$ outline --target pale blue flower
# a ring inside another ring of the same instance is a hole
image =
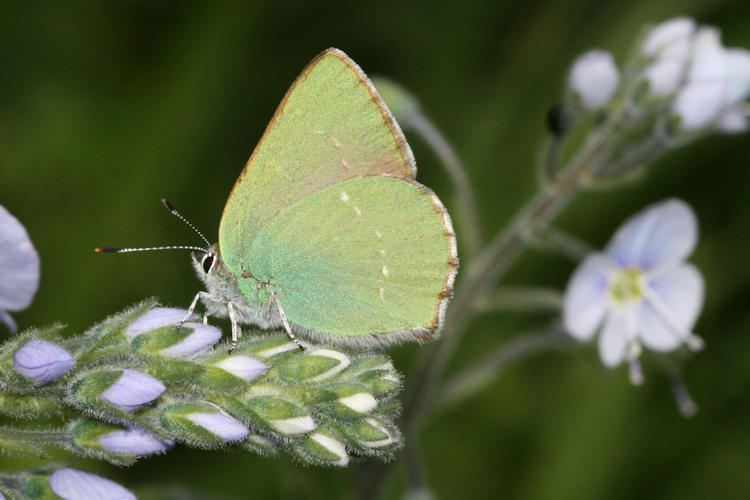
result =
[[[594,253],[586,258],[570,279],[565,295],[563,317],[566,330],[579,340],[590,340],[599,331],[599,353],[606,367],[615,367],[625,359],[631,362],[631,377],[636,384],[641,378],[637,359],[643,346],[655,351],[672,351],[684,344],[693,350],[702,348],[702,340],[691,331],[703,304],[703,280],[696,268],[684,261],[692,253],[697,241],[697,221],[692,209],[681,200],[671,199],[651,206],[626,221],[616,233],[603,253]]]
[[[108,388],[102,392],[100,397],[111,404],[125,411],[133,411],[150,402],[159,397],[166,389],[163,383],[147,374],[133,370],[128,369],[124,369],[121,376]]]
[[[72,467],[66,467],[51,474],[49,478],[49,485],[53,492],[64,500],[135,500],[136,498],[130,491],[113,481]]]
[[[32,339],[19,348],[13,356],[13,366],[16,371],[25,377],[35,382],[36,385],[42,385],[61,377],[75,366],[76,362],[72,355],[65,349],[53,343],[36,339]]]
[[[569,87],[581,98],[581,103],[585,109],[590,110],[598,109],[607,105],[613,96],[619,84],[620,79],[619,72],[612,56],[609,52],[601,50],[590,50],[577,58],[570,71],[569,78]]]
[[[40,273],[40,262],[38,254],[31,241],[27,232],[21,223],[0,204],[0,323],[4,323],[13,333],[17,329],[16,324],[7,311],[20,311],[27,308],[31,303],[38,288]]]

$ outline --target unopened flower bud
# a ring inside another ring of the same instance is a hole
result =
[[[601,50],[591,50],[578,57],[572,66],[569,76],[569,86],[580,98],[582,106],[588,110],[595,110],[604,107],[612,98],[619,84],[619,72],[612,56],[609,52]]]
[[[249,433],[248,428],[241,422],[228,414],[219,407],[211,403],[203,402],[195,403],[179,403],[166,408],[162,413],[162,423],[171,431],[173,435],[185,441],[204,448],[213,447],[217,445],[243,440]]]
[[[326,433],[320,432],[314,432],[308,436],[300,445],[302,453],[307,457],[324,464],[342,467],[348,466],[349,461],[349,457],[342,442]]]
[[[714,122],[720,115],[722,107],[722,95],[723,89],[721,83],[714,81],[698,82],[688,85],[679,92],[672,104],[672,111],[680,120],[680,127],[683,131],[691,132],[700,130]]]
[[[104,449],[110,453],[124,455],[131,455],[137,457],[141,457],[164,452],[173,445],[172,441],[165,440],[148,431],[134,427],[130,427],[132,428],[113,431],[99,437],[99,442]]]
[[[248,382],[265,374],[269,368],[266,364],[252,357],[241,354],[236,354],[228,356],[220,361],[212,364],[218,367]]]
[[[51,474],[49,478],[49,486],[54,493],[65,500],[87,500],[95,498],[101,500],[136,500],[136,498],[129,490],[110,480],[72,467],[66,467]]]
[[[259,396],[249,399],[246,403],[246,407],[266,423],[270,429],[285,435],[297,435],[307,433],[316,429],[317,425],[305,409],[283,398],[274,396]]]
[[[55,380],[65,374],[75,366],[75,359],[67,350],[53,343],[36,339],[32,339],[21,347],[13,356],[13,366],[17,372],[38,385],[42,385]]]
[[[342,352],[331,349],[316,349],[301,355],[294,356],[280,365],[278,369],[280,377],[285,380],[292,382],[317,382],[332,377],[347,368],[351,362],[350,358]]]
[[[137,371],[128,369],[124,369],[118,379],[99,395],[102,399],[124,411],[131,412],[152,401],[159,397],[166,389],[163,383],[147,374]]]
[[[381,422],[377,418],[369,417],[362,421],[342,426],[342,429],[354,443],[361,447],[369,449],[383,448],[397,442],[392,432]]]
[[[182,321],[187,316],[187,310],[175,308],[156,307],[151,309],[133,322],[126,328],[125,333],[128,340],[132,340],[140,334],[167,326],[176,325]],[[198,316],[192,315],[187,320],[195,320]]]
[[[659,24],[651,30],[644,40],[641,49],[643,54],[650,56],[659,56],[663,55],[672,56],[678,55],[684,51],[689,50],[689,46],[696,27],[695,20],[684,17],[678,17]]]

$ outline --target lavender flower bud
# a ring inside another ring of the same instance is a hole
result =
[[[187,310],[175,308],[157,307],[151,309],[129,325],[124,332],[128,340],[132,340],[140,334],[168,326],[176,325],[185,318],[187,314]],[[197,319],[197,315],[192,315],[187,319],[192,320]]]
[[[207,448],[244,439],[249,433],[248,428],[241,422],[228,414],[215,404],[204,402],[196,403],[178,403],[167,408],[162,412],[161,419],[162,423],[175,436],[196,446]]]
[[[213,364],[213,365],[226,371],[233,375],[242,379],[248,382],[261,376],[267,372],[269,368],[266,364],[252,357],[241,354],[236,354],[227,357],[220,361]]]
[[[38,385],[42,385],[61,377],[75,366],[75,359],[67,350],[53,343],[36,339],[32,339],[21,347],[13,356],[13,367],[20,374]]]
[[[86,500],[95,498],[99,500],[135,500],[136,498],[131,492],[120,485],[108,479],[71,467],[66,467],[51,474],[49,478],[49,486],[54,493],[65,500]]]
[[[173,441],[165,440],[150,432],[134,427],[127,429],[119,430],[110,432],[99,437],[99,443],[105,450],[111,453],[123,455],[131,455],[137,457],[141,457],[164,452],[173,445]]]
[[[620,76],[613,57],[609,52],[601,50],[591,50],[578,57],[572,66],[569,76],[569,87],[580,97],[582,106],[588,110],[595,110],[604,107],[612,98],[619,84]]]
[[[152,401],[159,397],[167,388],[158,380],[144,373],[129,369],[125,369],[117,380],[104,391],[101,393],[100,397],[109,403],[127,412],[131,412]]]

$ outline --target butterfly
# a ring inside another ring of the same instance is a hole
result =
[[[228,197],[220,222],[218,243],[205,248],[191,247],[194,268],[208,290],[197,293],[188,310],[192,313],[200,299],[209,315],[231,319],[233,347],[241,333],[240,324],[256,325],[264,329],[283,327],[302,349],[296,334],[316,343],[360,347],[388,345],[407,340],[427,341],[439,333],[458,267],[456,240],[449,214],[436,195],[428,188],[415,181],[416,164],[403,133],[369,79],[351,58],[338,49],[328,49],[316,57],[300,74],[286,94]],[[166,202],[171,212],[191,225]],[[98,249],[108,251],[129,251],[135,249]]]

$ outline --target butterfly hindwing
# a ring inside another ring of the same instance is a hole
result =
[[[270,290],[277,294],[290,322],[308,332],[326,335],[325,339],[333,342],[357,344],[391,342],[408,338],[429,338],[440,326],[444,305],[451,291],[456,265],[455,238],[446,211],[431,191],[415,182],[386,176],[351,178],[320,191],[289,207],[274,218],[259,234],[253,245],[249,264],[255,279],[240,279],[240,289],[248,295],[256,292],[257,280],[269,283]]]

